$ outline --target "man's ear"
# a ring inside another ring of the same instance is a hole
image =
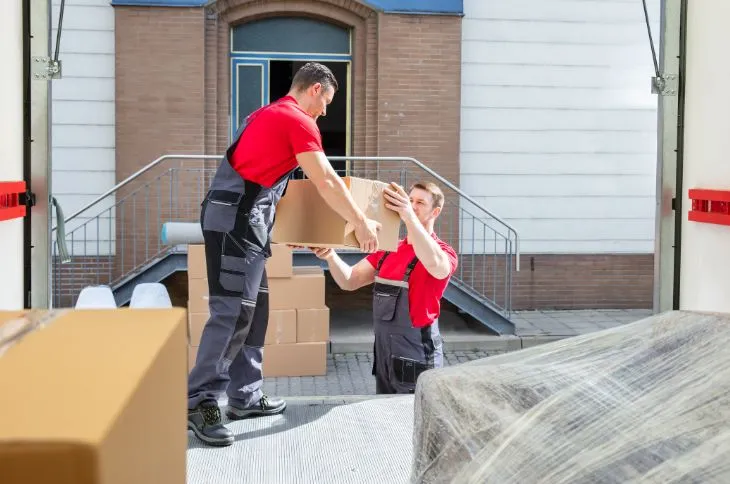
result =
[[[434,218],[439,216],[442,210],[442,208],[440,207],[435,207],[432,213],[433,213]]]

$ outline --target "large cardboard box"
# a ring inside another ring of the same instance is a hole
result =
[[[286,193],[277,206],[275,223],[273,228],[272,239],[276,243],[315,247],[354,248],[359,247],[353,228],[326,203],[310,180],[290,180]],[[386,207],[383,191],[388,184],[382,182],[352,177],[344,177],[343,179],[357,205],[362,209],[366,216],[381,223],[382,227],[379,233],[379,248],[390,252],[397,250],[401,222],[398,214]]]
[[[330,313],[330,309],[326,308],[306,309],[297,309],[297,322],[296,326],[297,330],[296,339],[297,342],[324,342],[329,341]]]
[[[270,309],[298,309],[325,308],[325,281],[323,269],[317,266],[298,266],[294,268],[292,278],[277,278],[269,280],[269,301]]]
[[[266,270],[268,278],[283,278],[292,276],[293,260],[293,253],[291,248],[282,244],[271,244],[272,255],[266,260]],[[188,278],[189,282],[207,278],[207,266],[204,245],[188,245]]]
[[[315,342],[313,343],[300,343],[265,346],[262,367],[263,377],[298,376],[321,376],[327,373],[326,363],[327,342]]]
[[[26,333],[0,357],[0,386],[3,396],[0,400],[0,481],[4,484],[34,484],[38,483],[75,484],[184,483],[186,478],[186,454],[188,438],[185,423],[187,409],[186,394],[187,379],[186,316],[184,308],[165,310],[130,309],[36,312],[27,313],[29,319],[47,317],[45,326]],[[7,326],[9,317],[0,312],[0,318]]]
[[[269,288],[269,306],[271,310],[325,308],[325,281],[323,269],[315,266],[294,267],[292,276],[288,278],[273,278],[268,280]],[[207,280],[202,279],[189,280],[189,291],[188,310],[193,313],[209,313],[209,298]]]
[[[286,310],[270,310],[267,330],[264,345],[294,343],[297,339],[297,314],[295,309],[288,309]],[[189,344],[196,347],[199,346],[203,330],[209,318],[209,312],[189,312]]]

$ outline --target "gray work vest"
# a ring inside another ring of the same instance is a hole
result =
[[[260,112],[268,106],[264,106],[248,116],[236,133],[233,142],[227,150],[218,168],[204,200],[203,218],[201,222],[203,230],[229,233],[238,232],[243,241],[255,249],[262,250],[270,257],[270,237],[275,217],[275,208],[285,191],[289,179],[296,167],[278,179],[272,187],[265,187],[245,179],[233,168],[230,161],[246,128],[253,123]],[[247,227],[241,227],[242,217],[247,219]]]

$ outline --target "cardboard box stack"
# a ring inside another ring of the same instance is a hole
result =
[[[329,340],[329,310],[325,304],[325,280],[323,270],[319,267],[294,267],[292,250],[284,245],[272,244],[272,256],[266,263],[270,301],[269,322],[265,338],[263,372],[265,377],[288,376],[313,376],[326,374],[327,345]],[[208,290],[204,249],[203,245],[190,245],[188,252],[189,302],[189,366],[193,366],[203,329],[209,316],[208,301]]]

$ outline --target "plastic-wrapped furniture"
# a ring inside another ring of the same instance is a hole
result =
[[[413,483],[544,483],[548,484],[581,483],[729,483],[730,475],[730,315],[683,312],[669,312],[616,328],[421,374],[415,396]]]

